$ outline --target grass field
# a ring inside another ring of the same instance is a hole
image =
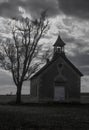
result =
[[[0,95],[0,104],[3,104],[1,103],[5,104],[9,102],[14,101],[16,100],[16,96],[14,95]],[[25,102],[30,102],[30,95],[22,95],[22,101]]]
[[[43,106],[37,105],[32,105],[32,104],[28,106],[23,105],[19,106],[4,105],[0,105],[0,130],[28,130],[32,129],[37,130],[37,129],[42,130],[50,129],[55,130],[89,130],[89,106],[87,105],[83,106],[83,105],[70,105],[65,104],[53,105],[49,106],[51,105],[46,106],[44,104]]]
[[[7,98],[2,96],[2,99],[4,99],[0,101],[4,101],[4,103],[3,105],[0,105],[0,130],[89,130],[89,105],[87,104],[84,105],[80,104],[24,104],[19,106],[13,105],[8,105],[4,100]],[[9,96],[6,101],[11,100]],[[29,98],[25,97],[25,101],[27,99]],[[14,96],[13,99],[15,98]]]

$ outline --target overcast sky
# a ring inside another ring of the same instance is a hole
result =
[[[1,39],[4,37],[8,37],[7,23],[8,19],[14,18],[15,17],[19,18],[23,16],[30,16],[34,18],[38,16],[42,10],[47,9],[48,11],[48,17],[50,21],[50,25],[51,25],[50,31],[45,40],[47,42],[48,42],[47,46],[52,46],[57,38],[57,36],[60,30],[60,32],[61,38],[65,41],[66,45],[65,52],[68,57],[81,71],[84,75],[84,76],[82,79],[82,86],[81,91],[85,92],[89,92],[89,0],[0,0],[0,35]],[[13,84],[10,74],[0,69],[0,94],[5,93],[3,94],[12,92],[15,93],[15,86],[11,87]],[[24,93],[28,92],[28,88],[27,86],[27,90],[25,86]],[[10,92],[8,91],[9,89],[10,91]]]

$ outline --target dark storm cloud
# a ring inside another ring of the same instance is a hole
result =
[[[59,2],[59,7],[65,14],[75,16],[82,18],[89,18],[89,0],[58,0]]]
[[[84,75],[89,75],[89,53],[86,51],[81,53],[77,51],[79,50],[75,49],[76,50],[73,50],[76,55],[71,57],[70,55],[69,58],[73,63],[74,64],[79,68]]]
[[[70,60],[75,66],[79,68],[81,72],[85,75],[89,75],[89,42],[87,41],[85,41],[81,38],[75,38],[72,36],[67,35],[69,34],[63,33],[62,36],[63,41],[66,43],[66,49],[70,48],[69,49],[68,53],[67,51],[66,54]]]
[[[36,15],[36,14],[41,12],[43,10],[47,9],[48,10],[48,14],[52,16],[56,15],[56,13],[57,15],[59,11],[58,6],[57,0],[53,1],[55,0],[43,0],[45,1],[39,0],[27,0],[26,3],[23,4],[23,8],[24,6],[26,10],[26,7],[28,11],[31,12],[32,15]]]
[[[75,38],[73,37],[68,37],[67,35],[63,37],[63,41],[67,43],[67,44],[71,44],[71,43],[75,42]]]
[[[6,2],[0,3],[0,15],[6,17],[15,17],[21,15],[21,13],[18,9],[19,6],[23,7],[25,10],[33,16],[37,16],[37,14],[38,14],[43,10],[47,9],[49,13],[47,13],[51,16],[53,16],[59,13],[58,5],[57,0],[53,1],[55,0],[43,0],[45,1],[39,0],[14,0],[16,1],[12,0],[8,0],[8,2]]]
[[[18,9],[18,7],[17,3],[12,1],[12,3],[10,0],[7,2],[0,3],[0,15],[3,17],[9,17],[10,18],[20,16],[21,14]]]
[[[80,67],[80,69],[84,75],[89,75],[89,66],[82,66],[84,67]]]

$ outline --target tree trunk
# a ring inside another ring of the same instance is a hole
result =
[[[17,86],[16,99],[16,103],[19,104],[21,103],[21,90],[22,86],[20,85],[21,86]]]

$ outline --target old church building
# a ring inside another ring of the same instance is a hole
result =
[[[63,41],[60,37],[59,35],[54,45],[54,53],[51,61],[47,62],[36,74],[32,76],[30,80],[31,80],[31,88],[30,92],[32,97],[37,101],[50,101],[67,102],[76,101],[80,101],[80,94],[81,80],[81,76],[83,76],[83,75],[69,60],[66,56],[64,50],[65,43]]]

